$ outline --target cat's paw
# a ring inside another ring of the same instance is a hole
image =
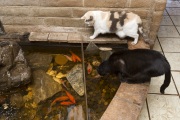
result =
[[[96,38],[93,36],[88,37],[91,39],[92,39]]]
[[[131,42],[132,46],[133,45],[137,44],[137,42]]]

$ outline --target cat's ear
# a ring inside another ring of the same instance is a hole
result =
[[[82,19],[86,19],[85,16],[85,15],[80,18]]]
[[[93,19],[93,16],[90,16],[90,21],[94,20]]]

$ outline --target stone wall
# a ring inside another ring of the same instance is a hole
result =
[[[84,27],[84,22],[80,18],[83,14],[89,10],[112,10],[116,11],[125,10],[134,12],[140,15],[143,20],[143,25],[146,33],[148,33],[151,39],[155,40],[156,33],[157,33],[164,9],[166,4],[166,0],[1,0],[0,3],[0,18],[5,26],[5,30],[8,32],[16,32],[29,31],[31,32],[35,30],[32,30],[33,26],[49,26],[76,27]]]

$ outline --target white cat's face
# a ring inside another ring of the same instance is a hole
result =
[[[95,22],[93,18],[93,14],[92,11],[89,11],[85,13],[81,18],[82,19],[84,19],[85,24],[87,24],[89,26],[94,26],[94,22]]]

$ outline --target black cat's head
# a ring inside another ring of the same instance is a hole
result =
[[[102,62],[99,66],[97,70],[98,71],[99,75],[104,76],[109,74],[110,72],[110,66],[108,61],[103,61],[105,62]]]

